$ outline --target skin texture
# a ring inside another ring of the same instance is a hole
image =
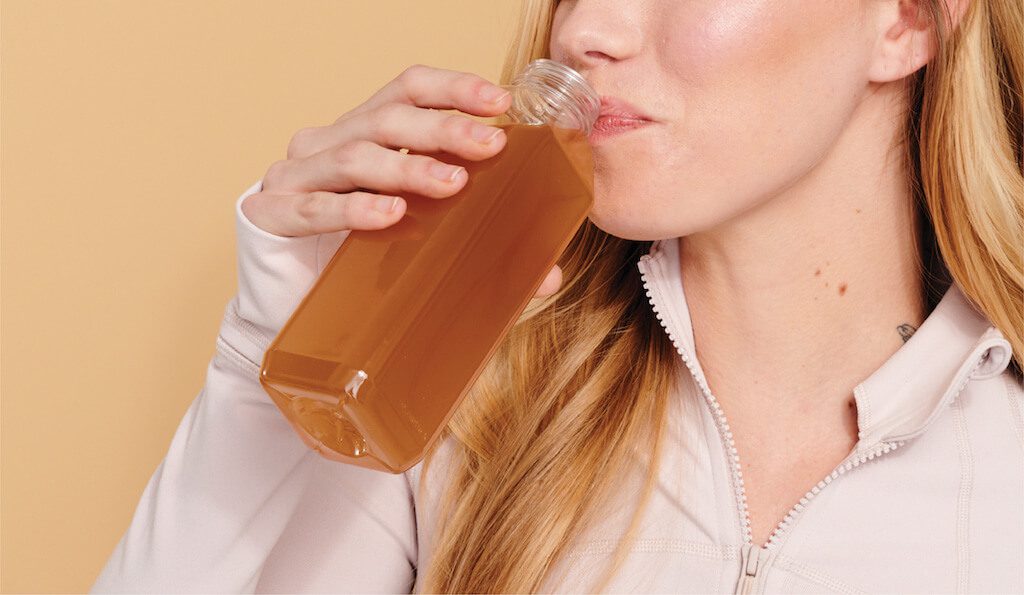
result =
[[[857,441],[857,413],[852,390],[900,348],[927,315],[915,255],[913,205],[898,142],[907,107],[904,98],[908,77],[934,56],[930,22],[919,0],[560,0],[553,23],[550,56],[579,70],[601,94],[623,98],[657,121],[595,145],[595,203],[590,220],[613,235],[636,240],[679,238],[682,271],[700,364],[731,425],[742,465],[755,544],[763,544],[790,507],[849,453]],[[968,0],[950,1],[952,19],[959,20]]]

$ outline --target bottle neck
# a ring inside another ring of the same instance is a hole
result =
[[[563,64],[547,59],[537,59],[530,63],[509,85],[501,85],[512,93],[512,104],[506,114],[513,122],[530,125],[550,124],[559,127],[579,130],[588,136],[600,112],[600,99],[597,93],[578,72]]]

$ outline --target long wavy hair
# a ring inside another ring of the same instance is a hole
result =
[[[555,295],[532,301],[500,346],[425,459],[419,490],[422,499],[431,462],[445,438],[455,437],[451,465],[440,505],[432,560],[421,583],[423,592],[534,592],[541,587],[549,571],[613,492],[612,488],[638,459],[646,462],[644,486],[636,500],[628,529],[592,590],[600,591],[620,566],[636,535],[642,510],[650,498],[663,443],[670,388],[680,370],[678,356],[649,306],[635,262],[650,249],[651,241],[629,241],[609,235],[586,220],[560,259],[565,282]],[[1011,343],[1014,353],[1012,371],[1020,380],[1024,338],[1022,239],[1024,183],[1022,157],[1022,78],[1024,74],[1024,18],[1020,1],[974,0],[957,28],[951,30],[943,1],[928,0],[928,10],[936,25],[937,54],[908,80],[908,110],[901,142],[919,217],[920,268],[930,312],[952,280]],[[519,25],[500,78],[505,84],[531,60],[547,56],[556,0],[522,0]]]

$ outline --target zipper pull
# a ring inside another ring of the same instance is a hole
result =
[[[744,544],[741,549],[741,570],[736,589],[736,594],[748,594],[752,592],[753,588],[756,581],[759,568],[759,559],[762,548],[751,544]]]

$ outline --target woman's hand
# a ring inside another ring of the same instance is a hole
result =
[[[482,160],[497,154],[507,141],[504,131],[457,113],[444,113],[436,109],[453,109],[479,116],[498,116],[510,107],[510,98],[504,89],[477,75],[416,64],[408,68],[358,106],[340,117],[331,125],[301,129],[292,136],[285,159],[272,163],[263,177],[262,191],[247,197],[241,206],[244,215],[256,226],[274,235],[293,237],[348,230],[378,230],[397,223],[405,213],[405,201],[393,193],[409,192],[442,199],[455,194],[468,182],[467,170],[426,155],[402,153],[399,148],[420,152],[446,152],[471,160]],[[560,267],[554,266],[536,294],[539,298],[554,293],[563,282]]]

